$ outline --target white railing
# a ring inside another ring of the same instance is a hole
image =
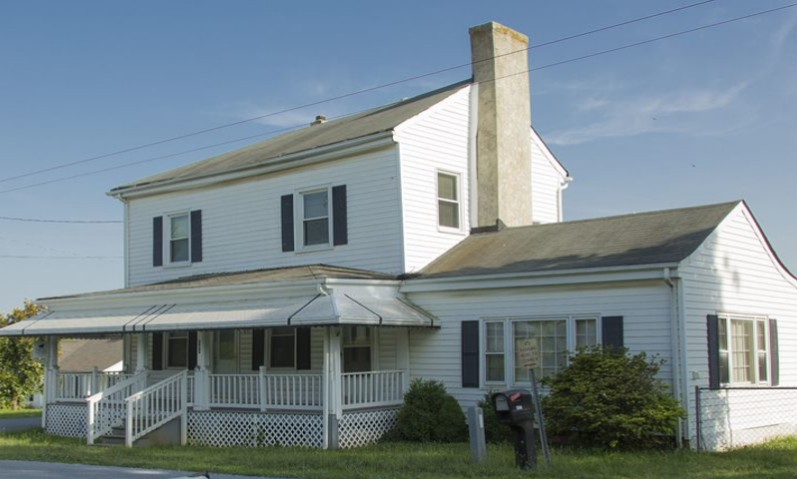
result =
[[[187,388],[187,404],[189,407],[194,405],[195,378],[194,374],[190,374],[190,370],[186,380]]]
[[[210,386],[210,400],[209,405],[212,407],[256,407],[260,404],[259,395],[259,383],[260,375],[230,374],[209,374]]]
[[[272,409],[288,409],[315,410],[322,408],[323,387],[322,374],[266,374],[262,372],[258,375],[261,403],[261,410]]]
[[[343,373],[342,378],[342,403],[344,408],[376,407],[402,404],[404,391],[403,380],[404,371],[395,370],[391,371],[377,371],[350,373]]]
[[[110,387],[87,398],[87,412],[88,416],[87,427],[87,444],[93,444],[95,439],[109,433],[114,427],[123,425],[125,410],[125,398],[142,389],[146,386],[147,372],[145,371],[121,381]]]
[[[134,441],[174,419],[182,415],[181,428],[181,444],[185,445],[187,434],[187,371],[183,371],[154,385],[133,394],[126,398],[126,426],[125,443],[127,447],[132,447]]]
[[[133,375],[120,372],[107,372],[93,371],[91,372],[58,372],[56,376],[56,400],[62,401],[79,400],[84,400],[89,396],[105,390],[126,379]]]

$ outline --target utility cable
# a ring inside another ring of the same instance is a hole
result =
[[[0,183],[7,182],[23,178],[123,154],[219,130],[311,107],[336,101],[404,83],[440,74],[473,65],[472,62],[462,64],[367,88],[321,100],[225,124],[199,130],[160,140],[111,152],[71,162],[0,179]],[[500,56],[513,54],[531,49],[538,48],[623,26],[710,3],[717,0],[704,0],[699,2],[645,16],[573,35],[550,41],[524,49],[504,54]],[[493,58],[487,58],[478,62],[488,61]]]

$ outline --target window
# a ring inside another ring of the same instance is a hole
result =
[[[172,264],[188,264],[202,261],[202,210],[194,210],[189,212],[182,212],[153,218],[153,266],[157,267]]]
[[[343,340],[342,344],[343,352],[343,373],[371,371],[371,331],[369,327],[365,326],[345,326],[343,329]]]
[[[769,341],[768,320],[763,318],[726,316],[719,316],[718,321],[719,375],[720,383],[727,384],[752,384],[767,383],[769,379]]]
[[[594,346],[598,344],[597,332],[598,326],[596,317],[568,317],[529,319],[525,318],[493,320],[484,321],[485,337],[484,351],[485,379],[487,383],[514,383],[530,381],[530,372],[519,364],[519,342],[532,340],[538,352],[537,365],[534,372],[537,379],[555,374],[567,365],[567,352],[576,350],[580,347]],[[508,339],[507,332],[511,335]]]
[[[459,199],[458,176],[446,173],[438,172],[437,177],[438,218],[438,225],[442,227],[460,229],[460,212]]]
[[[347,190],[346,185],[339,185],[329,188],[317,188],[284,195],[280,199],[282,252],[297,251],[309,251],[348,244],[347,197]]]
[[[271,330],[269,351],[270,365],[271,368],[295,368],[296,350],[295,329],[288,327],[279,327]]]
[[[172,368],[188,368],[188,332],[174,332],[172,333],[168,333],[166,341],[167,341],[166,347],[167,351],[167,367]]]
[[[190,221],[188,213],[169,217],[170,230],[169,243],[169,260],[171,263],[186,262],[190,259]]]
[[[303,246],[307,246],[328,245],[330,233],[329,191],[325,188],[324,190],[305,193],[301,193],[302,201],[302,232]]]

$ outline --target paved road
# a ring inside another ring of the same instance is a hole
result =
[[[23,417],[21,418],[12,418],[0,419],[0,432],[5,431],[13,431],[29,429],[41,427],[41,417]]]
[[[59,479],[70,478],[93,479],[168,479],[190,476],[197,474],[178,471],[172,471],[116,467],[53,463],[26,461],[0,461],[0,478],[17,479]],[[269,479],[261,476],[245,476],[220,474],[209,472],[210,479]]]

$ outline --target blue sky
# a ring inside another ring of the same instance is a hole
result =
[[[427,91],[471,76],[467,67],[174,142],[11,180],[15,176],[326,99],[469,62],[468,27],[494,20],[528,34],[533,45],[697,2],[693,0],[517,1],[290,2],[270,1],[8,1],[0,2],[0,217],[79,220],[122,220],[122,204],[104,194],[114,186],[242,146],[254,140],[148,161],[154,158],[308,123],[318,114],[335,117]],[[533,123],[575,179],[564,195],[566,220],[746,199],[785,265],[797,272],[794,180],[797,176],[797,8],[788,9],[588,59],[536,70],[532,74]],[[122,287],[122,225],[118,224],[59,224],[0,220],[0,312],[6,312],[26,299]],[[708,4],[530,51],[533,68],[789,4],[791,0],[715,0]]]

